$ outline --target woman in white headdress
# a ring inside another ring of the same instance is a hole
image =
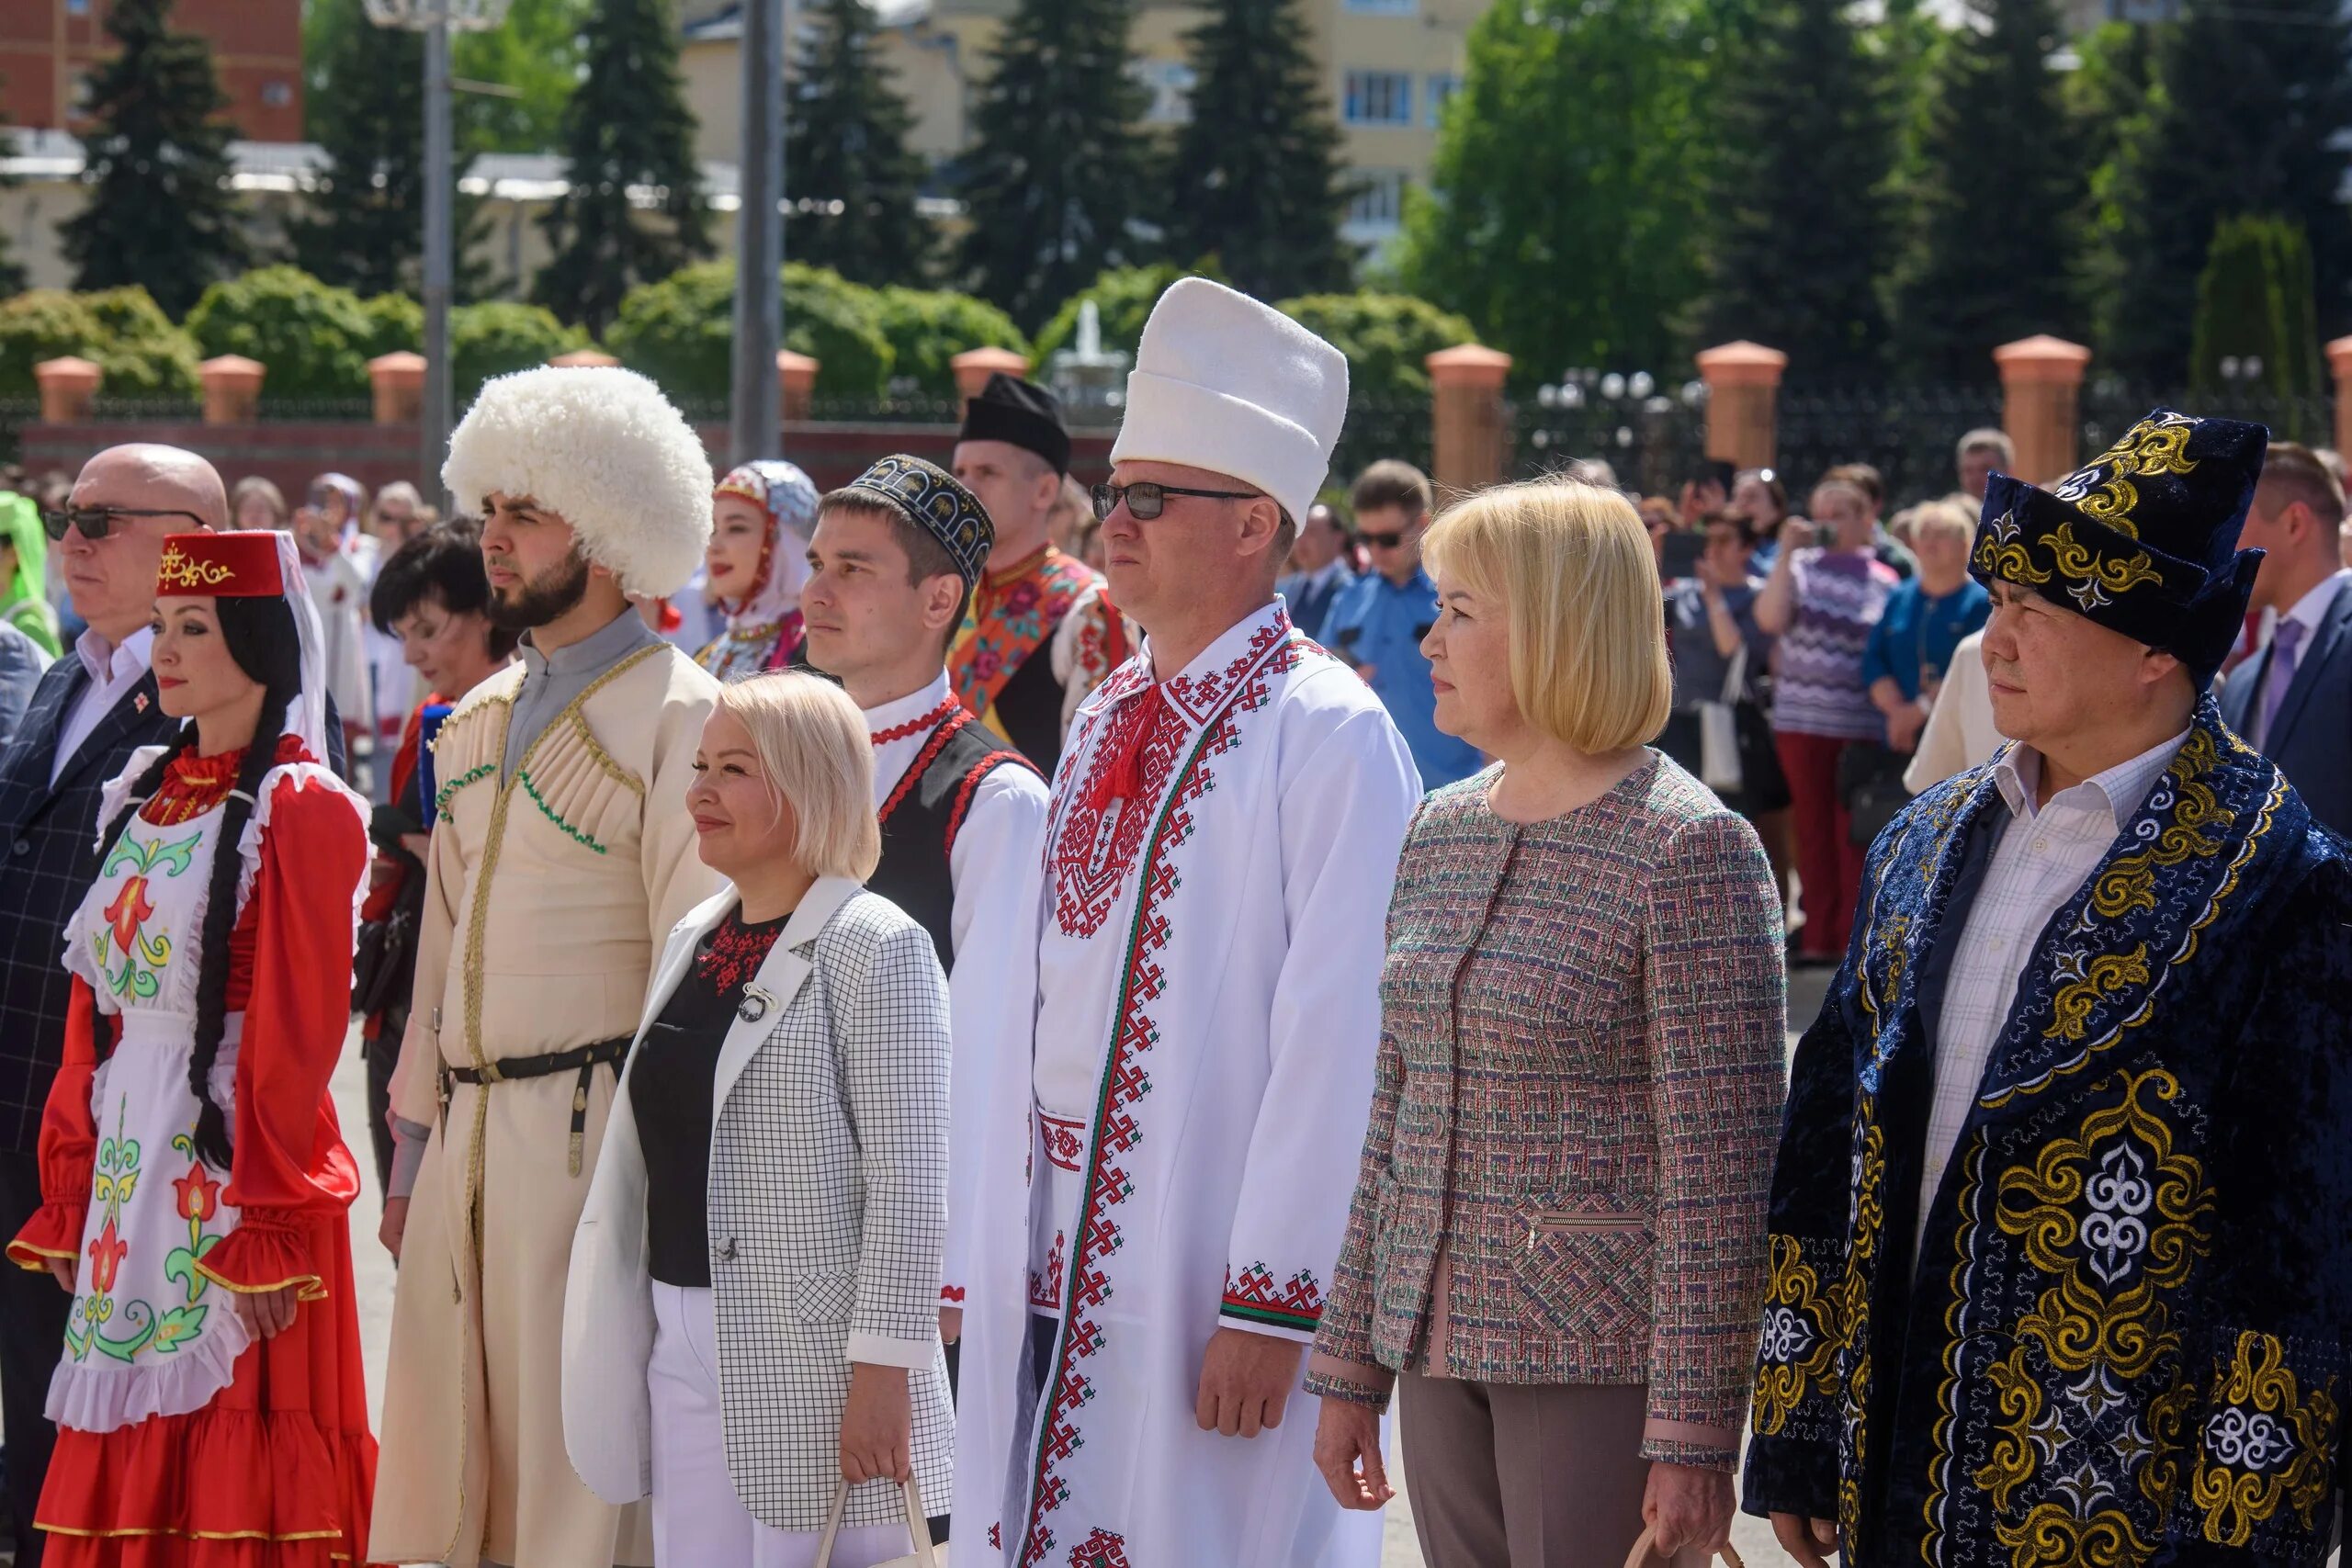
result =
[[[707,593],[726,618],[726,628],[696,655],[696,661],[723,683],[789,665],[805,639],[799,596],[809,571],[805,555],[818,510],[819,493],[801,468],[781,460],[758,460],[735,468],[718,483],[714,495],[714,528],[706,552]]]
[[[46,1408],[60,1435],[37,1512],[49,1562],[69,1568],[306,1568],[364,1556],[374,1464],[357,1336],[347,1213],[359,1182],[328,1091],[345,1036],[356,908],[368,861],[365,806],[326,769],[322,640],[290,536],[250,532],[174,536],[161,559],[153,649],[160,705],[187,722],[175,744],[142,749],[105,793],[101,874],[66,928],[73,995],[63,1061],[48,1100],[38,1153],[45,1204],[6,1247],[14,1262],[51,1272],[75,1299]]]

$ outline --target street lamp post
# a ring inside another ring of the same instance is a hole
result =
[[[509,0],[364,0],[366,14],[372,24],[420,32],[424,35],[424,126],[423,171],[424,220],[422,269],[425,370],[420,407],[419,457],[421,484],[447,509],[447,497],[440,491],[440,474],[453,422],[453,382],[449,347],[449,312],[454,268],[453,208],[455,192],[449,41],[452,31],[492,30],[503,20]]]
[[[738,279],[733,317],[735,344],[730,408],[730,462],[740,464],[775,455],[782,416],[776,355],[781,345],[782,314],[778,275],[782,261],[784,0],[748,0],[742,10],[741,65],[744,109],[738,214]]]

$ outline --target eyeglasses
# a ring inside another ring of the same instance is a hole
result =
[[[1123,502],[1135,520],[1148,522],[1161,516],[1168,496],[1184,496],[1213,499],[1257,499],[1260,492],[1203,490],[1165,485],[1148,481],[1124,486],[1105,482],[1092,487],[1091,494],[1096,519],[1106,522]]]
[[[95,543],[106,539],[117,519],[168,517],[185,518],[198,528],[209,527],[208,520],[186,510],[141,509],[101,505],[41,510],[41,523],[50,540],[62,541],[70,528],[78,530],[85,540]]]
[[[1407,538],[1403,532],[1378,533],[1365,532],[1359,536],[1366,547],[1374,548],[1393,549],[1401,547]]]

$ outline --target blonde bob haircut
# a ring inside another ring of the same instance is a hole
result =
[[[848,696],[830,681],[804,671],[786,671],[757,675],[720,687],[716,706],[740,720],[751,736],[769,784],[789,806],[796,822],[793,857],[808,874],[865,882],[878,863],[882,841],[873,799],[873,748],[864,716]]]
[[[1649,742],[1661,732],[1670,713],[1672,683],[1659,581],[1652,542],[1634,506],[1619,491],[1555,478],[1489,489],[1453,506],[1433,525],[1424,539],[1424,557],[1444,589],[1460,588],[1501,605],[1508,618],[1511,688],[1519,712],[1532,727],[1586,754],[1600,754]]]

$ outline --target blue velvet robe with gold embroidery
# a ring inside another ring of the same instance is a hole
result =
[[[1838,1518],[1849,1568],[2319,1562],[2335,1506],[2352,1293],[2352,849],[2317,826],[2278,771],[2226,730],[2208,699],[2181,750],[2094,874],[2041,933],[1913,1254],[1940,976],[2005,810],[1989,763],[1930,789],[1871,849],[1855,935],[1827,1003],[1798,1049],[1771,1201],[1770,1272],[1743,1503],[1749,1510]]]

